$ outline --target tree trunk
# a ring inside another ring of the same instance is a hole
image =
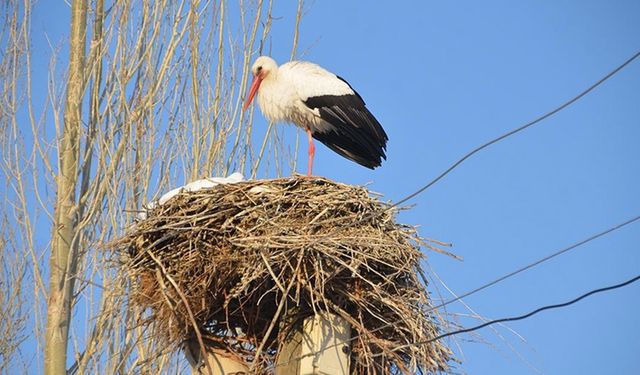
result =
[[[70,316],[71,311],[77,260],[76,242],[77,238],[76,232],[77,218],[76,191],[78,176],[78,157],[80,142],[81,108],[84,85],[84,59],[86,39],[86,21],[87,5],[85,0],[73,0],[72,7],[69,72],[62,135],[58,149],[59,159],[57,181],[57,200],[55,210],[55,221],[53,227],[50,263],[50,277],[46,324],[44,370],[45,374],[54,375],[65,374]]]

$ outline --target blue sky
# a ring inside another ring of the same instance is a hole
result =
[[[347,79],[366,101],[389,135],[388,160],[372,172],[344,159],[318,144],[314,174],[353,184],[367,184],[393,202],[416,190],[474,147],[532,119],[576,95],[640,49],[640,1],[573,1],[457,1],[373,2],[321,1],[309,2],[301,27],[299,51],[303,58],[319,64]],[[429,264],[450,289],[460,294],[621,221],[640,214],[640,62],[635,62],[588,96],[557,115],[474,156],[425,193],[410,201],[416,206],[401,215],[399,221],[420,226],[421,235],[453,243],[453,252],[465,259],[461,262],[435,253],[428,253]],[[509,325],[524,341],[504,327],[481,330],[478,336],[458,336],[460,366],[455,371],[472,374],[625,374],[640,373],[637,355],[640,345],[640,285],[633,286],[596,296],[564,309],[552,311]],[[563,302],[592,289],[626,280],[640,272],[640,224],[635,224],[466,299],[468,306],[489,319],[522,314],[546,304]],[[288,60],[296,6],[284,0],[275,6],[272,40],[273,57],[280,62]],[[46,11],[36,10],[33,29],[54,35],[67,34],[69,8],[61,1]],[[447,308],[465,326],[475,325],[480,321],[462,317],[471,313],[463,306],[455,303]],[[296,129],[284,124],[286,139],[292,142]],[[34,40],[36,56],[47,48],[43,41]],[[257,132],[266,121],[256,112]],[[299,168],[305,168],[305,149],[300,154]],[[60,22],[48,21],[59,12]],[[435,284],[441,293],[450,298],[442,286]]]

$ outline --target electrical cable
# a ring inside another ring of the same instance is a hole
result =
[[[603,236],[604,236],[625,226],[640,220],[640,215],[638,215],[621,223],[609,228],[605,230],[557,251],[540,259],[521,267],[516,270],[509,273],[483,285],[445,302],[435,306],[427,311],[431,311],[446,306],[492,286],[529,269],[576,248]]]
[[[544,306],[523,315],[492,320],[476,326],[457,330],[445,333],[426,341],[403,345],[393,349],[396,351],[409,346],[427,344],[447,337],[464,333],[468,333],[495,324],[526,319],[543,311],[548,310],[566,307],[576,303],[592,295],[605,292],[624,287],[640,280],[640,275],[638,275],[624,282],[617,284],[592,290],[570,301],[562,303]]]
[[[477,147],[464,155],[444,171],[425,185],[414,192],[394,203],[391,207],[396,207],[415,197],[431,187],[470,157],[480,151],[510,136],[520,132],[544,120],[561,111],[576,102],[599,86],[613,76],[640,56],[640,50],[620,65],[577,95],[550,111],[523,125],[499,136]]]

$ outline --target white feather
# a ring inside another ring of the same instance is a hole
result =
[[[311,97],[330,95],[340,96],[341,95],[353,95],[354,91],[350,88],[348,84],[341,80],[334,74],[328,71],[316,64],[302,61],[294,61],[281,65],[278,70],[279,77],[294,86],[300,99],[304,101]]]

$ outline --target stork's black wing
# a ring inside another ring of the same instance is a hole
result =
[[[304,102],[309,108],[318,110],[322,120],[330,124],[329,128],[313,129],[313,137],[344,157],[368,168],[372,169],[381,165],[382,159],[386,159],[385,151],[388,137],[381,125],[366,107],[364,102],[358,93],[352,89],[355,94],[345,95],[327,95],[310,97]]]

